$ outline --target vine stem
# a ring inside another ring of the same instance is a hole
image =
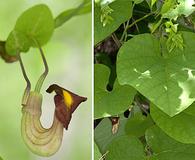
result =
[[[130,19],[129,21],[128,19],[126,26],[124,23],[124,30],[120,39],[120,42],[122,42],[125,36],[127,29],[127,28],[129,24]]]
[[[152,12],[136,20],[127,27],[127,29],[131,28],[132,26],[141,21],[145,19],[151,15],[155,13]]]
[[[123,39],[125,35],[125,32],[127,32],[127,30],[139,22],[145,19],[151,15],[155,13],[152,12],[136,20],[129,25],[125,27],[125,29],[123,33],[124,33],[121,38],[120,40],[124,40]]]
[[[112,34],[112,39],[113,39],[118,48],[120,48],[122,44],[121,43],[118,39],[115,33]]]
[[[31,86],[31,85],[30,81],[26,73],[22,60],[20,55],[18,52],[17,56],[18,54],[18,58],[22,72],[24,78],[27,84],[27,85],[24,92],[22,100],[22,104],[24,107],[27,103],[28,98],[30,94]]]
[[[48,65],[46,59],[44,55],[44,53],[40,45],[37,40],[34,40],[39,49],[42,59],[44,64],[45,70],[38,80],[35,87],[35,91],[39,93],[43,84],[43,83],[45,79],[48,74],[49,70]]]

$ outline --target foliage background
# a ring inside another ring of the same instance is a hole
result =
[[[70,20],[61,27],[56,29],[49,43],[43,47],[48,63],[50,70],[42,89],[43,99],[43,109],[42,122],[45,127],[51,126],[54,109],[53,95],[49,95],[45,91],[50,84],[56,83],[80,95],[88,97],[88,100],[80,106],[74,114],[68,131],[65,131],[62,146],[57,154],[49,158],[44,158],[36,156],[29,151],[23,142],[20,132],[21,108],[21,100],[25,86],[26,85],[21,72],[18,62],[11,64],[7,64],[2,60],[0,60],[0,119],[0,154],[4,160],[12,160],[13,158],[16,160],[45,160],[43,159],[52,160],[63,160],[67,159],[72,160],[84,159],[87,160],[91,159],[91,117],[91,74],[91,58],[91,14],[75,17]],[[36,4],[43,3],[47,4],[53,12],[55,18],[58,14],[67,9],[77,7],[82,1],[46,0],[5,0],[0,2],[0,40],[6,40],[9,33],[13,28],[17,17],[26,9]],[[32,83],[33,88],[43,70],[43,65],[39,53],[37,49],[31,49],[29,53],[21,55],[29,77]]]
[[[94,7],[94,31],[95,37],[94,60],[95,64],[94,71],[95,82],[94,93],[94,121],[95,156],[96,160],[102,157],[107,160],[142,160],[140,159],[149,160],[195,160],[195,152],[194,125],[195,121],[194,114],[194,91],[195,77],[194,73],[188,74],[190,72],[194,72],[195,67],[191,61],[194,57],[195,31],[194,14],[195,9],[194,1],[190,0],[119,0],[111,1],[101,0],[95,0]],[[180,82],[187,84],[186,87],[181,87]],[[122,91],[125,86],[134,88],[127,88],[127,91]],[[114,80],[119,84],[113,86]],[[137,93],[132,93],[135,88]],[[128,91],[133,94],[129,94],[125,95]],[[183,93],[187,93],[185,97]]]

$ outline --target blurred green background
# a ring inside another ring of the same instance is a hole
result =
[[[40,157],[35,155],[30,152],[23,142],[20,131],[21,111],[21,99],[26,85],[21,72],[18,62],[11,64],[7,64],[0,58],[0,155],[5,160],[91,160],[91,151],[92,135],[91,131],[92,123],[91,105],[92,85],[92,59],[91,48],[92,44],[91,35],[91,14],[87,14],[80,16],[74,17],[62,26],[56,29],[49,43],[43,47],[50,70],[42,89],[43,99],[43,114],[41,118],[42,122],[45,127],[50,127],[52,122],[54,109],[53,94],[47,94],[45,91],[49,85],[55,83],[80,95],[89,97],[88,98],[87,102],[81,104],[78,109],[74,113],[68,131],[65,131],[61,148],[54,156],[47,158]],[[55,17],[64,10],[76,7],[82,2],[78,0],[26,0],[0,0],[0,40],[6,40],[9,33],[13,28],[17,18],[23,11],[32,6],[39,3],[44,3],[48,5],[52,11],[54,16]],[[39,53],[37,49],[32,49],[26,54],[22,54],[22,58],[25,65],[26,70],[34,88],[35,84],[44,68]]]

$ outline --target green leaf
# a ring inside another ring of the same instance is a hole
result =
[[[125,130],[125,125],[127,121],[127,118],[123,117],[120,117],[119,122],[120,120],[119,125],[119,127],[117,133],[113,134],[112,131],[112,126],[111,122],[108,118],[104,118],[98,125],[95,129],[94,136],[96,144],[98,145],[100,150],[102,154],[106,153],[108,144],[110,144],[112,140],[116,138],[117,137],[124,135],[126,135]]]
[[[99,150],[98,145],[97,147],[96,143],[94,143],[94,160],[101,160],[99,159],[103,156],[102,155]]]
[[[173,117],[170,117],[157,108],[156,106],[152,104],[151,107],[151,115],[156,124],[168,135],[173,138],[183,143],[191,143],[195,144],[195,126],[194,128],[195,120],[195,114],[189,112],[193,110],[194,113],[195,107],[195,103],[193,103],[188,109]]]
[[[147,117],[139,113],[135,113],[137,114],[131,116],[128,120],[125,126],[125,131],[127,135],[132,135],[138,137],[138,138],[144,135],[147,128],[148,128],[154,124],[150,116],[147,116]]]
[[[94,114],[95,119],[99,118],[106,117],[119,114],[123,112],[130,107],[131,104],[133,100],[134,96],[136,92],[132,87],[125,85],[123,86],[119,85],[117,79],[114,84],[113,90],[109,92],[106,88],[108,83],[110,71],[108,67],[105,66],[100,64],[96,64],[95,67],[95,83],[94,81],[95,87],[95,104],[94,102],[95,116]]]
[[[176,141],[168,136],[160,129],[156,126],[149,128],[146,132],[146,140],[148,145],[149,145],[153,152],[154,157],[159,160],[194,160],[195,158],[195,145],[191,144],[184,144]]]
[[[176,0],[165,0],[163,6],[162,6],[160,14],[162,14],[162,15],[166,13],[172,8],[175,6],[176,2]]]
[[[65,23],[66,22],[73,17],[77,15],[81,15],[84,14],[91,12],[91,2],[89,2],[85,4],[84,3],[80,5],[76,8],[67,10],[58,15],[55,19],[55,28],[59,27]]]
[[[109,7],[114,11],[110,14],[110,18],[111,16],[113,20],[108,24],[104,27],[103,26],[100,19],[101,17],[101,7],[96,2],[94,5],[94,37],[95,35],[94,42],[96,44],[103,40],[111,34],[124,22],[131,18],[132,14],[132,2],[129,0],[115,0],[115,1],[109,4]]]
[[[52,14],[50,10],[47,6],[43,4],[41,4],[34,6],[27,10],[18,18],[15,26],[15,30],[20,32],[26,35],[28,38],[30,42],[30,45],[34,47],[37,47],[37,44],[35,44],[35,40],[38,41],[38,42],[41,46],[48,42],[48,41],[52,35],[54,30],[54,22]]]
[[[149,8],[152,8],[154,4],[155,4],[157,0],[151,0],[151,7]]]
[[[118,137],[111,142],[108,147],[108,154],[106,156],[106,160],[144,160],[145,158],[144,148],[142,144],[138,139],[139,138],[127,136],[121,136],[119,137]]]
[[[138,4],[143,2],[145,0],[133,0],[135,4]]]
[[[154,156],[148,157],[149,160],[160,160],[158,159]]]
[[[23,33],[15,30],[13,30],[8,37],[6,43],[5,47],[6,47],[7,54],[12,55],[10,56],[16,55],[21,52],[27,52],[29,50],[30,46],[28,37]]]
[[[0,160],[2,160],[4,159],[0,157]]]
[[[186,17],[193,13],[195,11],[195,7],[191,5],[195,4],[194,3],[194,1],[192,0],[178,0],[178,3],[176,4],[171,6],[171,8],[170,8],[165,12],[162,13],[162,17],[164,18],[175,19],[179,16],[181,15],[185,15]],[[174,3],[172,0],[168,0],[171,1]]]
[[[195,103],[192,104],[192,105],[182,112],[189,114],[193,116],[195,116],[195,107],[192,106],[195,106]]]
[[[184,47],[183,51],[176,47],[170,54],[165,50],[161,50],[160,43],[153,35],[147,34],[138,35],[133,38],[127,42],[120,48],[117,60],[117,72],[119,83],[123,85],[127,84],[132,86],[138,90],[142,94],[146,97],[159,108],[164,112],[171,116],[178,114],[192,104],[195,100],[195,59],[195,34],[190,32],[181,32],[184,42]]]

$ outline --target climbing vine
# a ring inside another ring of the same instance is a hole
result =
[[[95,129],[95,150],[96,160],[102,159],[109,160],[117,160],[121,159],[126,160],[175,160],[173,159],[181,160],[186,159],[193,160],[195,157],[195,129],[194,125],[195,121],[195,68],[194,61],[195,45],[194,1],[188,0],[119,0],[111,1],[102,0],[98,1],[94,1],[95,10],[94,15],[94,30],[95,36],[94,41],[94,55],[95,65],[94,69],[95,81],[94,117]],[[100,19],[103,16],[110,20],[107,24]],[[107,8],[106,12],[101,6],[106,4]]]

